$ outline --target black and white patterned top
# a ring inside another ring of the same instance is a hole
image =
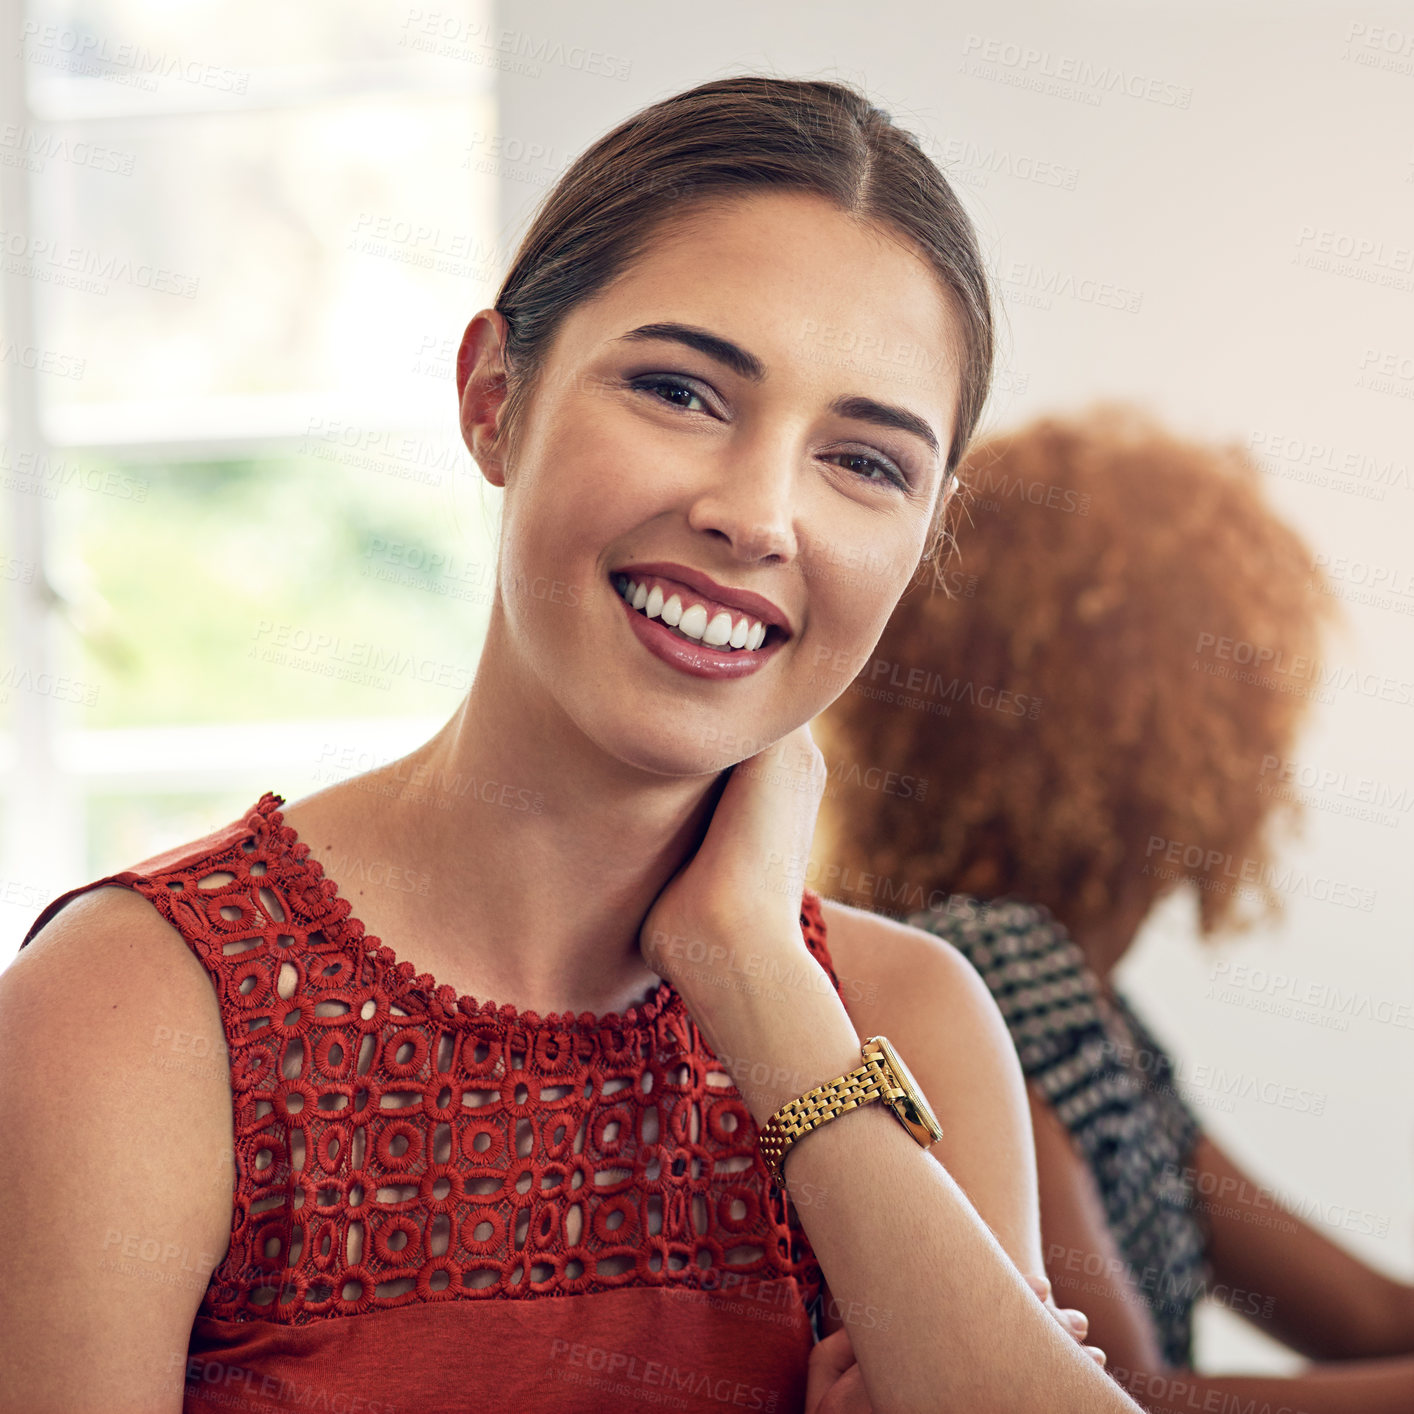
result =
[[[1028,1081],[1047,1098],[1093,1173],[1116,1244],[1152,1314],[1161,1351],[1172,1366],[1191,1366],[1192,1310],[1208,1286],[1207,1233],[1194,1206],[1192,1152],[1202,1127],[1175,1086],[1172,1060],[1123,997],[1105,988],[1076,943],[1046,908],[1012,899],[986,901],[954,894],[943,903],[910,916],[907,921],[951,942],[972,962],[1000,1006]],[[1105,1279],[1105,1272],[1089,1270],[1097,1258],[1080,1266],[1087,1276]]]

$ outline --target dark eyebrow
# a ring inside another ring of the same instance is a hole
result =
[[[864,396],[850,396],[835,399],[829,406],[829,410],[841,416],[907,432],[923,440],[936,457],[940,452],[938,440],[927,421],[908,410]]]
[[[619,341],[642,340],[665,340],[683,344],[726,366],[739,376],[758,384],[767,376],[765,366],[759,358],[732,342],[699,327],[668,321],[638,326],[620,337]],[[941,454],[937,438],[928,422],[918,415],[903,408],[861,395],[836,397],[829,406],[829,411],[839,416],[909,433],[923,441],[935,455]]]
[[[621,336],[619,341],[638,340],[666,340],[683,344],[728,367],[739,376],[758,383],[765,379],[766,369],[761,360],[730,341],[697,327],[674,322],[658,322],[640,326]]]

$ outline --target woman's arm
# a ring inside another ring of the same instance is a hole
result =
[[[1084,1309],[1090,1320],[1088,1337],[1106,1351],[1110,1369],[1161,1371],[1167,1369],[1149,1306],[1129,1275],[1128,1267],[1109,1227],[1098,1184],[1051,1105],[1033,1085],[1027,1086],[1039,1181],[1040,1219],[1047,1269],[1059,1303]]]
[[[1090,1317],[1089,1337],[1107,1351],[1109,1373],[1155,1414],[1188,1414],[1205,1409],[1287,1408],[1309,1414],[1392,1414],[1414,1408],[1414,1358],[1318,1366],[1293,1376],[1210,1376],[1168,1366],[1161,1357],[1148,1307],[1133,1282],[1107,1224],[1100,1195],[1091,1172],[1049,1103],[1032,1089],[1030,1097],[1040,1183],[1041,1224],[1050,1275],[1060,1302],[1082,1307]],[[1270,1291],[1283,1288],[1243,1284],[1243,1290]]]
[[[1198,1176],[1199,1203],[1211,1231],[1210,1260],[1219,1279],[1232,1287],[1269,1294],[1269,1314],[1246,1316],[1259,1329],[1305,1355],[1324,1360],[1344,1360],[1414,1353],[1414,1287],[1370,1268],[1275,1201],[1271,1191],[1246,1174],[1205,1134],[1195,1147],[1192,1162]]]
[[[982,1142],[969,1148],[958,1143],[953,1127],[942,1120],[944,1135],[929,1151],[957,1181],[1052,1316],[1068,1332],[1084,1343],[1086,1322],[1072,1323],[1083,1312],[1060,1310],[1040,1257],[1037,1190],[1032,1138],[1022,1110],[1013,1104],[1005,1111],[1019,1122],[1010,1126],[1000,1121],[989,1128]],[[920,944],[913,928],[895,928],[881,944],[875,914],[831,900],[820,900],[833,964],[846,999],[846,1008],[858,1035],[884,1034],[926,1056],[936,1024],[911,999],[910,971],[928,961],[917,956]],[[829,1334],[843,1327],[828,1281],[822,1287],[822,1332]],[[922,1021],[920,1036],[906,1034]]]
[[[936,1409],[1134,1414],[1135,1406],[1036,1300],[1022,1273],[1042,1271],[1034,1170],[1024,1083],[1005,1025],[984,983],[960,953],[930,933],[851,909],[854,954],[877,953],[878,1006],[887,1006],[889,1036],[930,1100],[945,1132],[934,1151],[923,1151],[885,1107],[874,1103],[830,1121],[794,1145],[785,1163],[785,1181],[849,1334],[875,1414]],[[792,942],[762,937],[748,945],[715,937],[683,954],[730,959],[728,966],[791,980],[756,989],[717,985],[706,966],[678,968],[673,975],[715,1054],[747,1061],[733,1068],[758,1125],[798,1093],[859,1065],[860,1037],[880,1014],[855,1003],[858,1031],[797,931]],[[832,906],[830,927],[840,928],[841,906]]]
[[[974,968],[950,945],[920,930],[833,900],[822,900],[822,913],[850,1019],[858,1036],[887,1034],[926,1093],[944,1133],[927,1152],[948,1171],[1021,1273],[1044,1278],[1035,1157],[1024,1080],[999,1011],[982,1003]],[[971,1134],[976,1107],[968,1092],[980,1084],[994,1092],[988,1123]],[[961,1000],[963,1016],[950,1026],[945,1023]]]
[[[174,1414],[182,1408],[190,1330],[212,1272],[227,1250],[233,1177],[231,1093],[219,1005],[210,981],[175,930],[139,894],[104,886],[67,903],[0,976],[0,1345],[0,1410],[5,1414]]]

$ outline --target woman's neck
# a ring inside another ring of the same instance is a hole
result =
[[[1147,896],[1136,891],[1128,897],[1121,899],[1103,918],[1071,934],[1084,953],[1091,969],[1111,990],[1114,985],[1114,972],[1132,945],[1153,901]]]
[[[657,895],[701,841],[724,778],[655,776],[616,760],[594,746],[545,692],[516,694],[517,674],[498,672],[484,659],[463,705],[434,738],[382,771],[399,784],[374,813],[376,846],[413,860],[431,877],[426,897],[399,901],[405,936],[415,933],[429,954],[483,980],[481,997],[538,1010],[613,1011],[644,995],[656,977],[641,957],[637,931]]]

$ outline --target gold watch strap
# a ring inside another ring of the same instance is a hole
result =
[[[864,1064],[854,1070],[810,1090],[779,1108],[760,1131],[759,1147],[768,1170],[778,1185],[783,1183],[782,1171],[785,1156],[791,1145],[813,1129],[850,1110],[880,1099],[896,1099],[904,1092],[891,1083],[885,1067],[878,1058],[866,1054]]]

